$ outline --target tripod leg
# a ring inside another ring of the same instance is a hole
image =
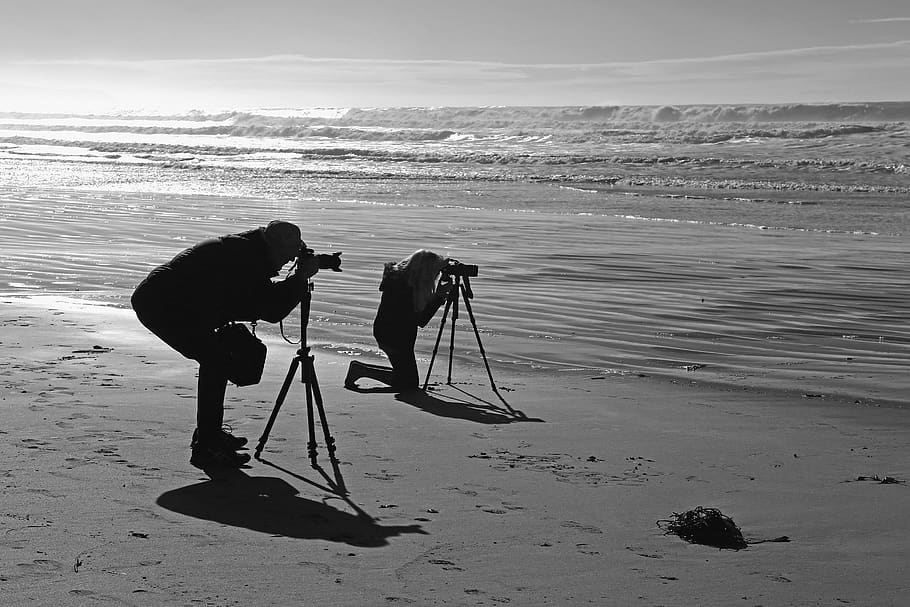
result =
[[[316,409],[319,416],[324,438],[325,445],[331,460],[335,461],[335,443],[334,439],[331,435],[328,427],[327,420],[320,391],[315,373],[315,369],[311,369],[311,373],[310,377],[314,396],[314,401],[316,405]]]
[[[456,322],[458,318],[458,298],[459,292],[463,287],[460,282],[460,277],[456,277],[456,284],[452,291],[455,295],[451,298],[453,303],[452,310],[452,317],[450,337],[449,348],[447,384],[451,386],[452,373],[454,354],[454,347],[456,327]]]
[[[284,382],[280,390],[274,407],[263,433],[258,442],[255,452],[256,459],[259,459],[262,451],[266,443],[279,411],[288,393],[295,374],[300,363],[300,356],[298,355],[292,360]]]
[[[333,469],[335,489],[342,494],[348,493],[340,471],[339,462],[335,454],[336,450],[335,440],[330,432],[315,369],[313,356],[309,356],[306,363],[308,367],[306,372],[308,380],[307,389],[308,416],[311,448],[310,455],[312,468],[320,469],[316,460],[316,445],[314,431],[312,404],[315,403],[316,408],[322,428],[325,446]]]
[[[495,383],[481,339],[474,315],[468,297],[464,297],[465,307],[468,313],[469,317],[478,345],[491,385],[493,391],[506,406],[511,410],[511,408],[505,400],[500,394]]]
[[[451,294],[447,299],[442,318],[430,361],[425,378],[423,389],[426,390],[438,350],[440,341],[445,327],[446,321],[452,302]]]
[[[317,447],[315,439],[315,430],[313,404],[313,392],[312,383],[314,375],[313,370],[313,357],[307,353],[304,361],[303,374],[306,391],[308,433],[309,439],[307,445],[308,454],[311,461],[312,466],[316,467]]]

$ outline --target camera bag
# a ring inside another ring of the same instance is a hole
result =
[[[225,362],[228,380],[238,386],[247,386],[259,383],[264,369],[267,349],[266,345],[259,339],[242,323],[231,322],[216,330],[216,336]]]

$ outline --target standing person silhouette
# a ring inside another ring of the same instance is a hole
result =
[[[131,299],[132,306],[142,324],[180,354],[199,363],[197,398],[197,426],[193,434],[190,463],[198,467],[215,466],[238,467],[249,461],[250,455],[236,452],[247,443],[247,439],[235,436],[223,427],[225,391],[228,380],[223,351],[216,336],[216,330],[232,320],[279,322],[299,304],[307,279],[319,271],[318,260],[313,256],[301,256],[295,273],[282,280],[272,281],[283,266],[296,257],[304,245],[299,228],[285,221],[272,221],[265,227],[207,240],[181,252],[170,261],[154,269],[136,288]]]
[[[441,282],[437,285],[437,278],[447,263],[447,259],[429,250],[421,249],[399,261],[385,264],[383,276],[379,289],[382,293],[381,299],[373,325],[373,334],[379,346],[387,354],[392,368],[355,361],[351,361],[345,380],[345,388],[357,389],[356,381],[361,378],[373,379],[386,384],[401,392],[419,389],[419,378],[414,350],[419,327],[425,327],[446,299],[453,286],[452,282]]]

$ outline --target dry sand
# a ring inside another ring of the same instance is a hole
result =
[[[128,310],[52,298],[0,299],[3,487],[0,604],[15,605],[904,605],[910,595],[908,504],[910,493],[906,410],[820,405],[809,399],[713,389],[683,382],[661,383],[635,376],[495,375],[503,397],[529,420],[506,416],[482,369],[455,368],[455,386],[442,386],[421,402],[380,391],[352,392],[341,387],[347,359],[319,352],[315,364],[348,495],[329,492],[334,476],[320,438],[319,471],[307,460],[304,386],[295,381],[262,458],[236,473],[213,479],[188,464],[195,395],[195,369],[140,327]],[[749,540],[789,536],[789,543],[760,543],[738,552],[691,544],[663,532],[656,521],[699,505],[715,507],[734,518]],[[235,431],[256,443],[296,349],[272,338],[266,376],[258,387],[229,388],[227,416]],[[882,484],[871,477],[902,481]]]

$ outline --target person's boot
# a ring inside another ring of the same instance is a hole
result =
[[[344,387],[347,389],[353,390],[357,388],[356,381],[362,376],[361,374],[362,364],[356,360],[350,362],[349,367],[344,382]]]
[[[232,435],[230,426],[223,426],[220,432],[220,439],[229,450],[237,450],[245,447],[248,442],[248,438]],[[195,445],[198,440],[198,428],[194,430],[191,446]]]
[[[199,441],[197,429],[194,433],[191,445],[191,454],[190,463],[197,468],[216,467],[239,468],[251,460],[250,454],[238,453],[227,444],[227,440],[221,434],[213,441]],[[236,441],[238,437],[232,437]],[[243,439],[244,445],[247,440]]]

